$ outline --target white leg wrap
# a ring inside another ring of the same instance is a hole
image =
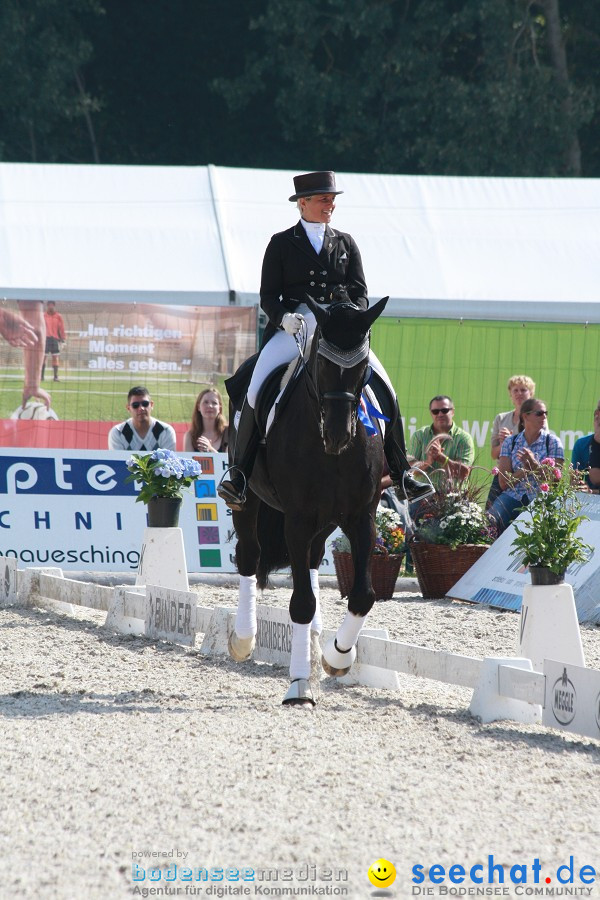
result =
[[[310,578],[312,590],[316,600],[316,607],[314,616],[311,625],[311,631],[320,634],[323,626],[322,623],[320,603],[319,583],[318,576],[318,570],[314,569],[310,569]]]
[[[366,617],[360,617],[355,615],[348,611],[336,634],[336,639],[337,645],[340,650],[347,650],[355,645],[361,630],[366,620]]]
[[[290,668],[290,677],[292,680],[298,678],[309,679],[311,670],[310,655],[310,635],[311,625],[293,623],[292,646]]]
[[[241,638],[248,638],[254,636],[257,630],[256,609],[257,586],[256,579],[256,574],[251,576],[240,576],[238,607],[237,609],[235,625],[235,632]]]

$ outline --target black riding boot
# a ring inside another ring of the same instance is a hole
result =
[[[399,499],[412,501],[422,499],[434,492],[430,484],[417,481],[410,471],[411,467],[406,456],[406,450],[403,426],[397,399],[380,376],[373,370],[368,385],[372,387],[383,412],[390,421],[386,424],[384,446],[384,452],[394,488]]]
[[[255,421],[254,410],[246,400],[242,408],[237,428],[234,448],[232,465],[226,471],[217,489],[218,494],[231,509],[239,510],[245,505],[247,488],[260,441],[260,435]]]

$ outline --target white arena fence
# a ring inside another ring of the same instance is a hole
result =
[[[388,639],[386,630],[364,629],[358,640],[356,661],[349,674],[339,681],[399,691],[398,672],[473,690],[469,711],[484,723],[502,720],[545,725],[600,740],[600,671],[551,660],[544,660],[543,671],[533,671],[531,660],[522,658],[475,658]],[[119,585],[112,587],[65,578],[58,568],[27,568],[19,571],[15,558],[0,557],[0,607],[47,607],[71,615],[75,606],[107,612],[105,627],[119,632],[193,647],[201,636],[200,653],[208,655],[227,655],[228,637],[234,627],[235,609],[231,607],[208,608],[198,605],[197,593],[150,585]],[[257,608],[258,630],[253,660],[289,667],[291,646],[291,624],[287,610],[259,604]],[[325,642],[334,632],[324,631],[320,639]]]

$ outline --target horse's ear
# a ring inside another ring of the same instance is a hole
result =
[[[366,323],[369,329],[375,320],[381,315],[389,299],[388,295],[363,312],[361,316],[361,322]]]
[[[329,317],[329,313],[327,309],[321,306],[311,297],[307,295],[305,302],[315,317],[322,330]]]

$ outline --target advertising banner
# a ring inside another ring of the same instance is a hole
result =
[[[536,396],[548,404],[550,429],[561,439],[568,459],[576,439],[593,431],[593,412],[600,397],[600,386],[596,374],[596,361],[600,356],[600,326],[587,323],[518,322],[478,321],[462,319],[425,319],[384,317],[375,322],[371,345],[385,367],[396,389],[404,419],[407,442],[416,429],[431,425],[428,402],[436,395],[447,394],[453,399],[455,408],[454,422],[472,435],[476,453],[475,463],[488,469],[493,464],[490,453],[492,424],[497,413],[512,410],[512,404],[507,389],[508,378],[516,374],[526,374],[536,383]]]
[[[512,543],[517,534],[512,523],[447,594],[453,598],[516,611],[521,609],[524,587],[531,582],[531,576],[521,554],[512,554]],[[567,569],[565,579],[573,588],[578,618],[581,623],[600,623],[600,556],[595,552],[587,562],[573,564]],[[577,494],[582,503],[582,514],[588,518],[579,525],[577,534],[586,543],[596,548],[600,542],[600,497],[588,494]],[[531,519],[525,511],[515,521],[521,525]]]
[[[31,566],[56,566],[66,571],[137,572],[147,519],[146,506],[135,501],[139,485],[127,482],[129,452],[25,449],[17,453],[5,448],[0,450],[0,556],[15,558],[20,569]],[[227,454],[186,454],[200,463],[204,474],[185,492],[179,522],[183,535],[188,573],[209,572],[235,572],[234,556],[235,541],[230,510],[216,494],[216,487],[227,465]],[[320,570],[325,574],[334,572],[332,559],[328,553]]]
[[[178,437],[177,449],[183,449],[183,434],[188,430],[198,392],[209,385],[222,389],[224,380],[256,349],[257,308],[164,306],[155,304],[110,304],[70,302],[44,304],[40,301],[6,302],[0,309],[0,440],[1,446],[97,449],[107,449],[107,435],[112,425],[129,417],[125,408],[128,389],[138,384],[147,387],[155,403],[153,416],[174,426]]]

